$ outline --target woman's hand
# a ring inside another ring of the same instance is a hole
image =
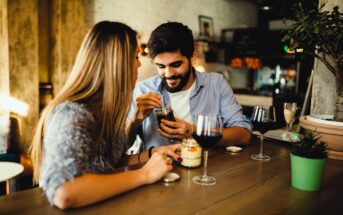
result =
[[[182,158],[180,156],[181,148],[181,144],[171,144],[173,145],[168,145],[164,146],[154,147],[152,150],[153,153],[164,153],[169,157],[170,157],[174,160],[180,162],[182,161]]]
[[[167,172],[171,171],[173,167],[172,164],[172,160],[165,154],[167,153],[156,152],[158,153],[154,153],[147,163],[143,166],[141,170],[146,180],[146,183],[149,184],[153,183],[161,179]]]
[[[140,96],[139,95],[136,99],[136,106],[135,119],[141,121],[142,121],[151,114],[151,113],[154,108],[161,108],[161,99],[159,95],[155,93],[151,92],[148,93]]]
[[[160,128],[157,129],[157,130],[161,136],[163,136],[169,139],[180,139],[188,137],[191,137],[194,130],[194,125],[191,124],[185,121],[180,119],[176,119],[176,121],[169,121],[164,119],[162,120],[161,121]]]

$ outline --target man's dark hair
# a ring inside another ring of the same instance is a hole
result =
[[[175,22],[167,22],[159,26],[151,33],[150,38],[148,42],[148,47],[150,56],[154,59],[158,54],[166,52],[175,52],[180,51],[180,53],[190,59],[193,54],[194,50],[194,39],[191,30],[186,26],[181,23]]]

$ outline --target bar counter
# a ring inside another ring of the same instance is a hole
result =
[[[181,180],[175,183],[166,184],[162,182],[148,185],[93,205],[77,209],[71,209],[63,211],[50,206],[40,188],[33,189],[15,193],[0,197],[0,214],[77,214],[160,214],[343,214],[343,161],[328,159],[325,171],[321,190],[317,192],[308,192],[295,189],[291,185],[289,151],[289,143],[267,140],[264,145],[264,152],[271,156],[271,160],[267,162],[252,160],[249,156],[259,151],[258,139],[253,139],[253,144],[238,154],[231,154],[226,152],[220,147],[209,152],[208,174],[217,178],[217,184],[213,186],[200,186],[192,183],[192,177],[201,174],[203,168],[187,169],[176,164],[174,170],[181,175]]]

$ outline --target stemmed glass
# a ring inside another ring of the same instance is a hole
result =
[[[201,185],[215,185],[217,180],[213,177],[207,175],[207,167],[208,153],[209,149],[215,146],[219,142],[222,137],[222,132],[223,128],[222,123],[221,116],[217,115],[197,115],[193,117],[193,119],[196,126],[196,129],[192,135],[195,140],[200,144],[203,149],[203,160],[204,158],[203,174],[200,176],[196,176],[191,180],[195,183]]]
[[[288,133],[287,132],[287,137],[290,138],[291,138],[291,134],[292,124],[293,124],[297,109],[297,103],[293,103],[295,102],[291,103],[284,103],[283,111],[286,124]]]
[[[258,131],[260,134],[260,149],[259,154],[255,154],[251,156],[252,159],[257,160],[262,160],[266,161],[270,160],[270,156],[263,154],[263,147],[264,135],[267,131],[271,129],[276,121],[275,112],[275,108],[271,106],[255,106],[253,110],[252,118],[252,122],[254,127],[254,130]]]

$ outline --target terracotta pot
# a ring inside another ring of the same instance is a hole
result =
[[[321,136],[321,140],[325,141],[327,143],[328,147],[328,157],[332,159],[334,159],[343,160],[343,124],[342,122],[330,121],[321,120],[310,116],[302,116],[300,119],[300,126],[310,131],[317,133]]]
[[[334,115],[334,119],[337,121],[343,122],[343,92],[339,92],[337,93],[336,102]]]

